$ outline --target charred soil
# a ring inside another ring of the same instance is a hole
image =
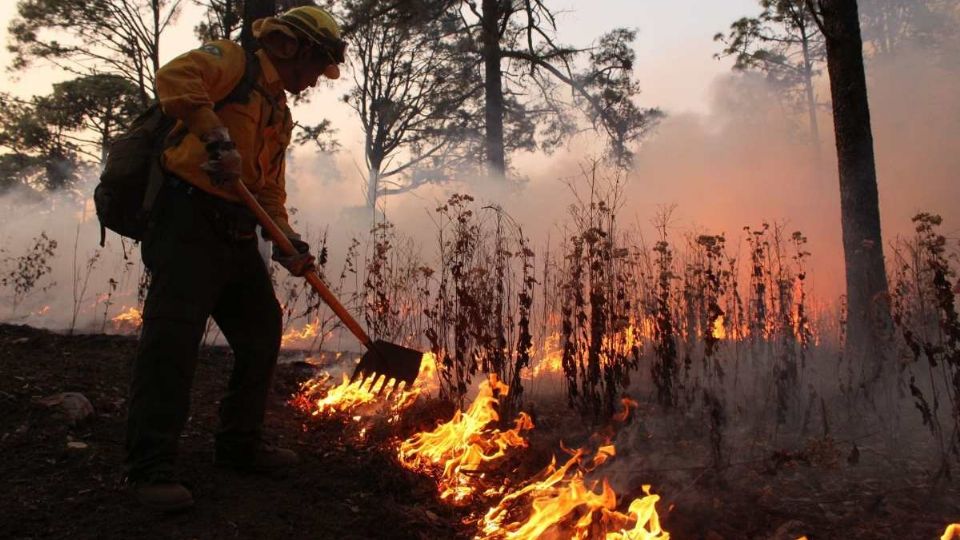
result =
[[[136,338],[99,335],[67,336],[22,326],[0,325],[0,536],[7,538],[334,538],[341,539],[401,538],[403,539],[468,537],[455,512],[437,501],[430,481],[399,467],[386,446],[353,444],[341,437],[345,424],[334,420],[317,422],[285,403],[306,375],[298,365],[281,365],[275,378],[274,401],[267,412],[266,431],[277,444],[296,450],[302,458],[299,467],[284,478],[243,475],[213,466],[213,443],[217,405],[228,378],[233,358],[228,348],[215,347],[202,349],[194,383],[192,413],[181,440],[179,467],[181,480],[192,489],[197,507],[183,514],[163,515],[141,509],[121,482],[127,388],[130,362],[136,350]],[[56,408],[43,405],[38,400],[62,392],[79,392],[88,398],[96,413],[74,426]]]
[[[358,424],[351,418],[313,418],[287,402],[312,371],[296,363],[279,366],[266,429],[277,444],[297,450],[303,461],[289,476],[279,478],[243,475],[214,467],[212,445],[218,400],[226,384],[232,360],[229,348],[203,348],[194,382],[192,415],[181,439],[180,477],[193,490],[197,503],[193,511],[163,516],[140,508],[123,485],[121,468],[129,365],[136,348],[136,338],[99,335],[68,336],[21,326],[0,325],[0,536],[16,538],[218,538],[445,539],[470,538],[476,531],[470,523],[497,501],[480,500],[457,509],[438,501],[436,485],[429,479],[397,465],[395,441],[451,417],[452,407],[438,402],[422,403],[407,411],[398,424],[371,423],[365,437],[357,437]],[[644,483],[663,497],[657,508],[667,531],[676,539],[846,539],[938,539],[947,523],[960,519],[960,492],[949,480],[933,481],[925,460],[894,457],[875,440],[819,436],[730,444],[719,467],[713,466],[700,419],[684,414],[665,415],[651,397],[616,435],[617,457],[595,476],[608,476],[622,501],[641,496]],[[555,456],[565,459],[559,443],[589,446],[592,429],[568,409],[561,397],[531,396],[523,408],[532,414],[537,427],[529,433],[529,446],[511,457],[491,476],[506,485],[522,483]],[[64,392],[78,392],[89,398],[95,413],[75,425],[56,408],[41,403],[42,398]],[[730,431],[728,443],[752,438]],[[565,538],[562,532],[550,531],[550,539]]]

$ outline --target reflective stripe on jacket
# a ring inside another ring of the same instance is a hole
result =
[[[281,80],[274,65],[262,50],[257,52],[261,70],[258,83],[273,99],[269,99],[256,90],[251,90],[248,103],[231,103],[214,112],[214,103],[225,98],[237,86],[245,72],[246,58],[244,50],[233,41],[215,41],[177,57],[159,69],[156,75],[158,100],[164,112],[179,121],[170,137],[183,137],[180,142],[165,151],[162,164],[166,170],[205,191],[235,202],[241,201],[233,192],[215,186],[200,166],[209,158],[200,137],[215,128],[222,126],[227,128],[242,158],[241,178],[281,229],[289,235],[295,234],[290,227],[285,206],[285,152],[290,141],[293,124]]]

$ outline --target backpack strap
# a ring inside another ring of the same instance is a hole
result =
[[[258,83],[261,72],[260,62],[256,55],[246,51],[246,59],[244,73],[240,80],[227,96],[215,103],[214,110],[216,111],[231,103],[246,103],[254,90],[264,93]],[[178,143],[168,144],[166,135],[169,131],[169,127],[159,139],[156,151],[156,158],[151,166],[143,201],[142,208],[143,214],[149,216],[162,186],[164,182],[165,176],[160,165],[160,158],[165,149]],[[101,243],[106,231],[101,231]],[[170,121],[170,129],[175,122]]]
[[[230,93],[226,97],[215,103],[214,110],[216,111],[229,104],[234,103],[245,103],[249,101],[250,94],[255,90],[262,93],[263,91],[258,82],[261,72],[261,68],[259,58],[253,53],[245,50],[245,66],[244,73],[240,80]]]

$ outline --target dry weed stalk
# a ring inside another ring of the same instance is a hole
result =
[[[617,225],[617,213],[622,205],[623,178],[618,174],[608,178],[600,170],[596,162],[581,171],[586,185],[585,192],[570,185],[577,202],[570,209],[571,222],[564,246],[563,277],[560,283],[562,364],[567,383],[568,399],[571,406],[596,420],[610,418],[619,402],[621,392],[630,382],[629,373],[638,367],[641,349],[635,321],[636,259],[625,245]]]
[[[519,225],[498,207],[488,206],[476,209],[472,196],[455,194],[436,209],[438,234],[439,266],[437,271],[422,271],[426,289],[433,289],[432,301],[422,312],[427,316],[425,333],[432,351],[439,357],[442,394],[461,402],[474,375],[479,371],[497,374],[501,381],[510,381],[510,397],[501,404],[505,411],[503,417],[511,417],[510,410],[516,407],[522,395],[521,373],[529,364],[531,346],[530,321],[533,299],[533,253]]]
[[[50,263],[56,252],[57,241],[49,238],[44,230],[39,236],[33,238],[31,246],[21,255],[17,257],[4,256],[0,261],[4,266],[0,274],[0,286],[12,288],[11,307],[11,316],[15,316],[18,307],[25,298],[39,286],[52,269]],[[49,283],[39,288],[40,293],[54,287],[55,283]],[[0,255],[7,253],[5,249],[0,248]]]
[[[894,251],[897,266],[894,274],[893,319],[902,341],[904,358],[900,366],[900,384],[910,391],[915,407],[920,413],[923,424],[927,426],[937,445],[940,462],[938,477],[951,478],[951,457],[960,458],[960,319],[956,304],[956,295],[960,287],[957,277],[958,252],[949,248],[946,237],[938,231],[943,219],[938,215],[923,213],[914,216],[915,235],[911,240],[900,240]],[[941,410],[945,404],[948,411]]]

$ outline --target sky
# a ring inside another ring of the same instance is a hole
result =
[[[639,31],[636,45],[637,59],[636,73],[643,86],[643,101],[646,106],[658,106],[672,112],[706,110],[709,87],[715,75],[729,71],[730,61],[717,61],[711,56],[719,49],[711,38],[719,31],[726,29],[734,19],[757,12],[756,0],[562,0],[550,2],[559,14],[559,34],[562,41],[576,45],[587,45],[593,38],[617,26],[633,27]],[[162,56],[168,59],[182,52],[176,44],[188,49],[195,40],[191,32],[197,12],[189,0],[185,0],[186,8],[162,49]],[[29,95],[45,91],[54,79],[47,70],[37,69],[35,73],[20,74],[18,81],[12,81],[6,72],[0,79],[3,89],[22,95]],[[5,45],[7,41],[7,26],[16,13],[14,0],[4,0],[0,5],[0,37]],[[4,48],[0,53],[0,65],[9,66],[10,55]],[[324,106],[315,102],[314,107]]]
[[[565,13],[559,23],[561,37],[577,45],[587,45],[592,38],[617,26],[638,29],[636,46],[637,58],[636,75],[642,86],[642,100],[645,106],[658,106],[672,113],[691,111],[704,112],[708,109],[710,85],[716,76],[728,72],[732,63],[728,60],[716,60],[713,56],[720,48],[712,39],[716,33],[727,29],[732,21],[744,16],[756,14],[759,10],[756,0],[587,0],[561,2]]]

